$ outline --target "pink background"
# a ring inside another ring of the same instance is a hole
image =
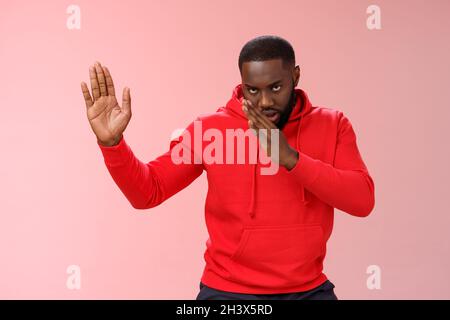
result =
[[[204,265],[203,254],[207,237],[203,213],[207,185],[204,173],[190,186],[156,208],[144,211],[133,209],[109,176],[86,117],[79,82],[88,80],[88,68],[96,59],[109,66],[121,97],[123,85],[131,88],[133,116],[125,134],[127,141],[141,161],[149,161],[167,150],[172,130],[183,127],[201,113],[213,112],[227,102],[240,78],[237,62],[239,51],[246,41],[261,34],[275,34],[286,38],[294,47],[301,72],[299,86],[305,90],[314,104],[342,110],[350,119],[357,134],[359,147],[376,185],[376,207],[369,217],[361,219],[336,210],[335,228],[328,245],[325,273],[336,286],[335,291],[340,299],[450,299],[449,171],[450,67],[450,1],[444,1],[156,1],[1,1],[0,5],[0,85],[2,150],[0,160],[0,298],[50,299],[195,299]],[[380,5],[382,29],[370,31],[366,26],[366,8],[372,4]],[[81,267],[81,290],[71,290],[66,287],[66,268],[73,264]],[[71,3],[81,7],[81,30],[69,30],[66,26],[67,8]],[[368,290],[366,268],[377,264],[381,269],[381,290]]]

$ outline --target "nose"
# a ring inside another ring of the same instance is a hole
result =
[[[271,95],[263,91],[261,93],[261,97],[259,102],[259,106],[261,109],[265,109],[273,106],[273,102],[270,96]]]

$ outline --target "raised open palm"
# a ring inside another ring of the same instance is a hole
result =
[[[131,100],[129,88],[125,87],[123,90],[122,107],[119,106],[115,94],[115,90],[112,78],[110,72],[106,67],[102,67],[100,63],[96,62],[94,66],[90,66],[89,71],[92,95],[91,95],[85,82],[81,82],[81,87],[86,104],[87,116],[92,129],[96,135],[98,143],[107,146],[111,146],[115,145],[120,141],[125,130],[131,118]]]

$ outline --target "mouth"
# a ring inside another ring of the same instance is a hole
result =
[[[271,109],[267,109],[262,111],[262,113],[273,123],[277,123],[280,118],[280,113],[278,111]]]

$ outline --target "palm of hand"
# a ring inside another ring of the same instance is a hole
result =
[[[87,114],[88,119],[99,140],[105,141],[123,132],[127,121],[127,117],[122,111],[115,97],[113,96],[102,96],[97,100],[96,100],[92,107],[88,109]]]
[[[117,144],[121,138],[124,131],[131,117],[131,100],[129,88],[124,88],[122,104],[122,109],[118,103],[115,94],[115,90],[112,78],[108,69],[102,66],[97,62],[94,67],[90,67],[89,71],[90,75],[92,94],[89,91],[87,85],[83,82],[81,86],[86,105],[87,116],[92,129],[97,137],[98,142],[103,145],[111,146]]]

